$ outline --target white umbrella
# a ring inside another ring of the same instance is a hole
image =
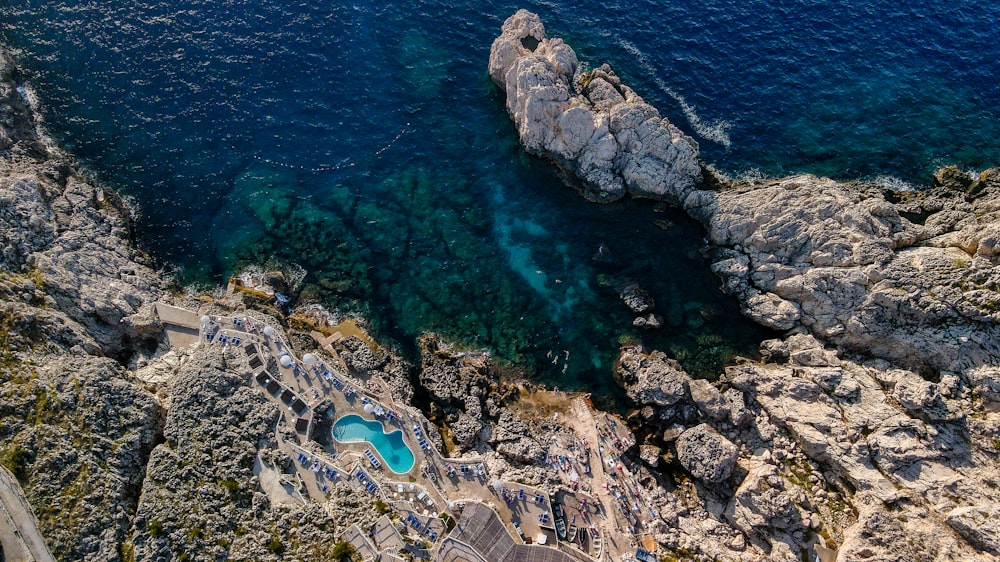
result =
[[[279,360],[280,366],[287,368],[291,367],[293,362],[290,356],[286,354],[280,356]]]
[[[370,413],[374,410],[374,406],[373,405],[369,403],[364,405],[363,409],[366,413]]]
[[[264,327],[263,332],[265,336],[269,338],[273,338],[275,334],[275,329],[271,326],[269,325]]]
[[[203,325],[207,325],[211,322],[211,318],[207,315],[202,315],[204,316],[201,316],[200,320]]]
[[[316,364],[318,358],[312,353],[306,353],[303,357],[303,362],[307,367],[311,367]]]

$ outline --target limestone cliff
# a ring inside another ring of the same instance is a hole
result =
[[[122,538],[128,533],[144,473],[144,464],[158,432],[160,410],[154,397],[126,371],[137,350],[157,341],[159,329],[149,308],[164,284],[130,243],[123,219],[123,208],[80,176],[68,159],[50,147],[38,131],[24,86],[6,54],[0,51],[0,356],[0,458],[19,478],[54,555],[59,559],[118,560]]]

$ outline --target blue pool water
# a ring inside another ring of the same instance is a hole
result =
[[[382,423],[377,421],[369,421],[356,414],[348,414],[338,419],[332,429],[333,439],[343,443],[368,442],[394,473],[401,474],[409,472],[413,467],[415,460],[412,452],[403,440],[401,430],[396,430],[386,434]]]
[[[427,329],[481,347],[543,382],[610,395],[617,389],[609,376],[620,342],[637,339],[676,358],[695,375],[714,376],[737,353],[752,353],[767,333],[742,318],[698,253],[703,233],[685,217],[637,201],[592,206],[561,185],[548,164],[523,154],[498,92],[485,74],[489,48],[504,19],[522,6],[539,13],[552,36],[564,37],[590,67],[608,61],[638,92],[699,141],[706,161],[731,176],[809,172],[841,178],[878,178],[890,185],[923,185],[938,164],[975,168],[1000,164],[1000,44],[994,35],[1000,4],[936,0],[921,3],[704,0],[698,3],[615,0],[603,2],[423,0],[419,2],[189,1],[140,0],[124,3],[25,0],[0,4],[0,35],[14,48],[40,96],[45,126],[99,178],[127,192],[141,210],[139,241],[184,282],[218,282],[242,263],[295,262],[307,270],[308,295],[335,308],[364,312],[379,335],[411,351],[417,336]],[[616,291],[634,281],[651,293],[667,325],[656,332],[637,332]],[[610,250],[610,263],[591,259],[602,244]]]

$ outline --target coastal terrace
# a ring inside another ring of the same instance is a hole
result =
[[[497,535],[515,548],[506,553],[520,560],[631,560],[646,515],[641,508],[640,490],[615,455],[628,445],[608,435],[609,422],[595,419],[590,409],[579,399],[573,413],[578,439],[565,442],[550,435],[549,466],[565,483],[554,493],[522,484],[491,478],[485,460],[477,457],[449,458],[442,456],[427,435],[432,426],[417,409],[394,401],[385,382],[371,373],[350,371],[333,346],[340,338],[313,332],[318,349],[298,358],[269,319],[250,310],[237,315],[204,314],[183,316],[167,308],[165,326],[179,320],[188,323],[176,331],[200,345],[212,346],[241,360],[253,385],[281,411],[274,434],[278,449],[287,456],[290,474],[260,462],[260,473],[271,471],[269,481],[281,483],[266,488],[272,501],[325,502],[331,497],[333,484],[340,481],[388,506],[401,524],[400,541],[375,541],[376,536],[390,536],[384,521],[366,530],[353,527],[341,535],[368,559],[394,560],[400,549],[437,560],[496,559],[496,552],[479,552],[475,545],[492,544]],[[323,419],[337,424],[341,419],[379,425],[384,436],[397,432],[401,443],[415,458],[409,467],[397,473],[377,443],[361,439],[339,440]],[[333,435],[314,439],[314,430],[321,425]],[[452,518],[459,523],[449,532],[445,519]],[[470,558],[460,558],[471,549],[480,553]],[[615,538],[635,534],[627,543]],[[198,338],[189,338],[193,327]]]

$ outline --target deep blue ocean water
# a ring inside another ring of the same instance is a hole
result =
[[[888,183],[921,186],[942,163],[977,169],[1000,163],[1000,45],[996,30],[1000,4],[944,1],[917,3],[705,0],[700,2],[439,2],[159,1],[12,1],[0,6],[0,38],[14,48],[37,92],[47,128],[99,178],[133,197],[141,210],[141,243],[185,281],[219,282],[241,264],[271,260],[301,264],[316,294],[331,306],[365,311],[379,334],[408,349],[421,331],[431,329],[492,350],[546,382],[613,394],[609,373],[619,343],[635,337],[676,357],[697,375],[712,375],[735,353],[751,353],[766,334],[742,318],[698,254],[703,233],[681,214],[633,200],[605,206],[589,204],[561,185],[547,163],[523,155],[499,93],[486,76],[489,47],[504,19],[521,6],[540,13],[550,35],[563,37],[591,67],[608,61],[630,85],[700,143],[705,161],[733,177],[811,172],[843,179],[878,178]],[[650,291],[668,325],[657,332],[638,332],[616,292],[631,281]],[[602,265],[591,258],[603,243],[615,261]]]

